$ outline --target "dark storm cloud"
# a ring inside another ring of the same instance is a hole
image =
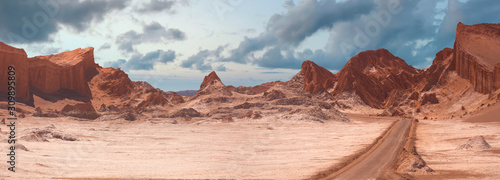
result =
[[[116,42],[118,45],[119,49],[128,52],[135,52],[134,46],[143,43],[148,43],[148,42],[152,43],[172,41],[179,41],[187,39],[185,33],[177,29],[173,28],[166,28],[157,22],[152,22],[152,23],[143,27],[143,32],[141,33],[132,30],[118,36]]]
[[[137,9],[138,12],[143,13],[161,12],[165,11],[170,12],[172,9],[173,4],[174,6],[175,1],[171,0],[151,0],[151,1],[145,4],[140,8]]]
[[[376,6],[373,0],[352,0],[344,2],[309,0],[305,0],[296,5],[287,0],[284,5],[288,8],[287,14],[274,14],[268,21],[266,31],[262,33],[258,36],[253,38],[246,37],[240,42],[238,47],[230,51],[230,56],[220,61],[231,61],[241,63],[246,63],[251,62],[260,66],[273,68],[282,65],[286,66],[281,68],[300,68],[300,66],[295,66],[301,61],[294,57],[294,52],[289,49],[297,46],[307,38],[320,30],[328,30],[338,23],[352,20],[360,17],[361,15],[366,14],[373,10]],[[266,48],[270,49],[265,52],[263,57],[259,59],[253,58],[253,53],[257,51],[263,50]]]
[[[58,32],[60,25],[64,25],[77,32],[83,31],[89,28],[91,23],[102,21],[106,14],[115,10],[120,10],[125,8],[129,1],[127,0],[94,0],[78,1],[56,0],[39,1],[33,0],[18,0],[14,1],[3,1],[0,7],[0,40],[9,43],[19,43],[42,42],[51,41],[50,36]]]
[[[161,50],[157,50],[145,54],[137,53],[135,54],[127,61],[123,59],[119,59],[119,60],[106,63],[105,65],[111,67],[117,68],[121,68],[125,70],[151,70],[153,69],[155,64],[161,63],[165,64],[169,62],[171,62],[176,58],[176,54],[175,51],[171,50],[165,51]]]
[[[221,53],[224,49],[224,47],[223,46],[219,46],[216,50],[202,50],[200,51],[196,54],[191,56],[186,60],[181,63],[181,67],[195,69],[203,71],[210,71],[214,69],[211,63],[221,58]],[[225,71],[227,69],[223,66],[217,66],[216,69]]]
[[[284,5],[288,11],[284,14],[276,14],[269,19],[266,31],[255,37],[245,37],[239,44],[237,48],[229,51],[230,55],[220,60],[255,64],[261,67],[274,68],[289,68],[296,69],[300,68],[300,63],[306,59],[311,60],[324,67],[338,70],[343,67],[350,58],[362,51],[385,48],[395,55],[400,57],[416,67],[424,68],[431,64],[436,53],[446,47],[452,47],[455,36],[456,25],[460,21],[466,24],[489,23],[500,23],[500,4],[485,0],[470,0],[464,3],[454,0],[450,0],[448,9],[437,9],[435,5],[441,1],[413,0],[376,0],[370,1],[352,0],[339,3],[332,1],[306,0],[295,5],[290,1],[286,1]],[[301,42],[320,30],[326,30],[330,32],[328,42],[322,50],[314,50],[307,49],[300,52],[295,49]],[[255,57],[255,53],[263,50],[263,56]],[[438,18],[437,14],[445,14],[444,19]]]
[[[106,43],[102,45],[99,49],[99,51],[102,50],[110,49],[111,48],[111,44],[110,43]]]

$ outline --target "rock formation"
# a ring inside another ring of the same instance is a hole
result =
[[[0,81],[0,93],[2,94],[1,98],[5,98],[7,93],[8,88],[8,67],[12,65],[15,69],[15,75],[16,101],[19,102],[23,102],[27,104],[33,104],[33,97],[30,92],[29,83],[29,69],[27,56],[26,52],[22,49],[15,48],[0,42],[0,62],[1,66]]]
[[[251,87],[240,86],[236,87],[230,85],[226,87],[231,91],[232,91],[243,94],[253,95],[262,93],[266,91],[270,88],[274,86],[286,84],[280,81],[277,81],[273,82],[269,82],[258,85]]]
[[[307,92],[312,94],[316,93],[320,91],[327,91],[331,88],[333,88],[336,81],[336,77],[333,73],[309,60],[307,60],[302,63],[301,71],[297,74],[287,83],[293,87],[303,88],[303,90]]]
[[[70,105],[66,105],[61,111],[61,113],[65,115],[70,116],[86,119],[95,119],[99,117],[99,116],[94,108],[91,103],[78,103],[80,104]]]
[[[154,93],[150,93],[145,100],[138,104],[136,108],[138,110],[143,110],[150,106],[154,106],[158,105],[163,106],[169,103],[169,102],[161,93],[157,92],[152,92]]]
[[[55,94],[64,89],[73,91],[84,97],[92,98],[92,94],[87,83],[93,76],[97,74],[97,66],[94,61],[93,48],[79,49],[81,48],[54,55],[32,57],[28,59],[29,65],[29,81],[31,86],[47,94]]]
[[[456,70],[455,69],[455,64],[453,60],[453,49],[449,48],[445,48],[436,54],[435,58],[432,64],[429,68],[425,69],[424,76],[424,78],[421,83],[417,86],[416,90],[419,91],[427,91],[431,89],[433,87],[439,84],[443,84],[447,81],[446,80],[445,78],[448,72]]]
[[[346,92],[353,92],[359,96],[367,104],[372,107],[379,108],[384,108],[391,104],[387,103],[390,96],[397,91],[407,90],[414,87],[422,78],[422,71],[414,68],[398,57],[393,56],[387,49],[380,49],[373,51],[368,51],[362,52],[350,59],[346,65],[336,74],[338,81],[332,93],[334,96]]]
[[[99,68],[99,73],[96,77],[92,79],[92,85],[103,91],[108,95],[118,97],[122,96],[129,95],[134,89],[135,84],[131,81],[127,74],[128,73],[123,72],[120,68],[116,69],[112,68]]]
[[[467,150],[471,149],[474,150],[478,150],[491,149],[491,147],[486,141],[483,136],[476,136],[469,139],[463,144],[458,147],[457,150]]]
[[[216,93],[219,94],[219,93],[225,96],[232,96],[232,93],[229,88],[224,85],[218,76],[215,72],[216,71],[212,71],[209,75],[205,76],[205,77],[202,83],[201,83],[199,91],[193,96],[193,99],[198,97],[198,96]]]
[[[476,91],[486,94],[494,91],[500,88],[500,74],[499,76],[500,66],[497,64],[500,63],[500,50],[500,24],[490,24],[466,25],[459,23],[457,26],[455,43],[454,46],[454,58],[455,60],[457,73],[463,78],[468,79],[473,85]]]

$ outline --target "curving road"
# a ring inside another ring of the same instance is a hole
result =
[[[406,139],[412,123],[412,120],[407,119],[403,119],[398,121],[396,125],[392,128],[379,144],[362,157],[359,161],[355,161],[355,164],[348,165],[346,168],[342,169],[340,174],[336,173],[329,176],[324,179],[343,179],[350,180],[355,179],[357,180],[374,179],[382,175],[384,169],[388,168],[391,163],[395,162],[398,155],[399,149],[403,146]]]

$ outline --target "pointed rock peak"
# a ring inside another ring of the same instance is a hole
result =
[[[200,89],[203,89],[208,86],[216,83],[220,83],[220,84],[224,85],[218,76],[215,71],[212,71],[209,75],[205,76],[205,77],[201,85],[200,84]]]
[[[300,82],[303,86],[303,90],[309,93],[315,93],[321,90],[327,90],[333,86],[333,80],[335,76],[332,72],[318,65],[311,61],[307,60],[302,63],[302,67],[300,72],[292,78],[289,82]]]
[[[319,66],[313,62],[309,60],[305,60],[302,64],[302,69],[304,69],[306,67],[315,66]]]

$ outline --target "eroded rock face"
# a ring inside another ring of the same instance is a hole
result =
[[[302,63],[301,71],[291,79],[288,83],[292,86],[302,87],[304,91],[312,94],[316,93],[320,91],[327,91],[334,86],[335,82],[336,82],[336,78],[335,74],[311,61],[307,60]],[[297,83],[300,85],[295,85]]]
[[[87,48],[85,49],[78,49],[61,53],[60,54],[44,56],[39,56],[28,59],[29,65],[29,81],[31,86],[47,94],[57,94],[60,90],[65,89],[73,91],[85,97],[91,98],[92,94],[87,83],[93,76],[97,74],[97,66],[94,61],[93,48]]]
[[[454,55],[457,73],[463,78],[468,79],[477,91],[485,94],[490,93],[500,88],[500,79],[498,73],[498,63],[500,63],[500,51],[497,49],[500,49],[500,24],[489,24],[465,25],[460,22],[457,26],[455,43],[454,46]]]
[[[128,95],[134,90],[135,84],[131,81],[126,73],[119,68],[116,69],[112,68],[100,68],[99,73],[96,77],[92,79],[92,84],[109,95],[117,97]]]
[[[417,89],[417,90],[422,91],[427,91],[431,89],[433,87],[439,84],[442,84],[446,82],[444,78],[449,71],[454,71],[455,69],[455,64],[453,60],[453,53],[454,53],[453,49],[449,48],[445,48],[436,54],[435,58],[432,65],[427,69],[425,70],[424,75],[425,77]]]
[[[286,98],[286,96],[282,91],[278,90],[270,90],[272,91],[268,91],[264,92],[263,96],[267,101],[271,101],[277,99],[281,99]]]
[[[365,103],[372,107],[379,108],[384,108],[391,104],[385,104],[391,95],[396,91],[406,90],[414,87],[417,83],[421,81],[423,77],[422,71],[414,68],[398,57],[394,56],[387,49],[379,49],[374,51],[368,51],[362,52],[350,59],[348,63],[336,75],[338,79],[338,82],[332,94],[335,95],[345,92],[353,92],[359,96]]]
[[[30,92],[29,87],[29,71],[28,60],[26,52],[22,49],[15,48],[0,42],[0,62],[1,66],[0,75],[0,92],[3,97],[7,94],[8,88],[8,66],[14,66],[15,70],[15,75],[16,101],[19,102],[23,102],[27,104],[33,104],[33,97]]]
[[[137,105],[136,109],[141,110],[148,108],[146,107],[154,106],[158,105],[163,106],[169,103],[169,101],[159,92],[152,92],[154,93],[150,93],[146,99]]]
[[[421,104],[423,105],[429,103],[434,104],[439,103],[439,101],[436,95],[436,93],[427,93],[422,96],[422,99]]]

